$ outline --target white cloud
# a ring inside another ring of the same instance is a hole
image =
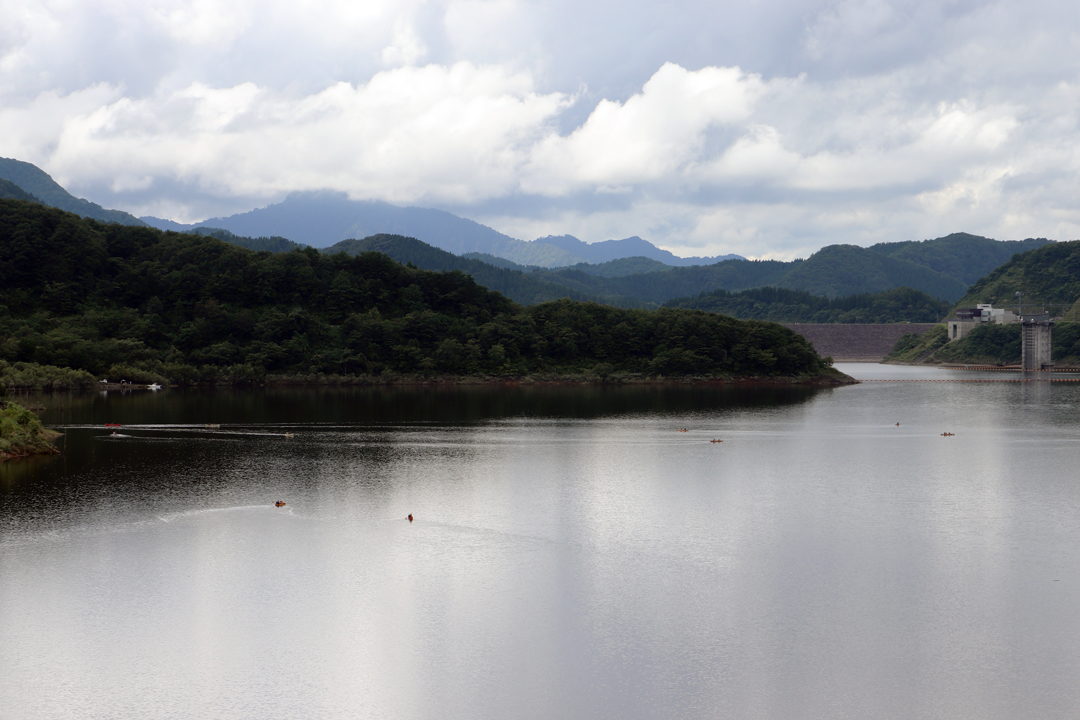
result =
[[[231,42],[251,24],[252,14],[258,9],[256,4],[239,0],[191,0],[187,1],[167,0],[157,0],[144,6],[156,20],[162,30],[177,41],[198,46]]]
[[[548,122],[567,101],[561,94],[537,94],[528,76],[460,63],[450,67],[401,68],[379,73],[361,87],[341,82],[313,95],[295,98],[247,83],[229,88],[210,88],[198,83],[174,92],[138,99],[106,95],[107,103],[90,109],[80,97],[54,98],[54,115],[67,114],[55,148],[35,148],[30,158],[45,157],[44,166],[63,177],[81,177],[113,185],[115,177],[140,177],[137,186],[146,188],[145,176],[179,179],[216,193],[267,197],[293,190],[334,188],[358,197],[407,201],[432,200],[464,202],[505,194],[516,186],[516,173],[536,138],[549,131]],[[0,134],[6,129],[0,113]]]
[[[534,149],[532,162],[523,182],[524,190],[552,194],[564,193],[584,185],[613,185],[670,180],[698,156],[708,130],[714,126],[731,125],[745,120],[751,115],[754,103],[765,89],[759,77],[744,75],[738,68],[705,68],[695,73],[667,62],[647,81],[641,91],[623,103],[602,99],[583,125],[568,136],[549,136]]]
[[[424,45],[411,26],[400,22],[395,29],[392,43],[383,49],[381,56],[383,64],[391,67],[415,65],[419,61],[427,54],[427,49]]]
[[[305,4],[268,0],[0,0],[0,154],[35,162],[77,193],[110,207],[159,212],[188,220],[219,213],[223,203],[243,210],[295,190],[328,188],[399,203],[436,204],[525,238],[570,231],[590,241],[636,233],[685,254],[791,255],[831,242],[869,242],[930,237],[961,229],[1000,237],[1080,235],[1080,217],[1073,208],[1080,189],[1080,59],[1073,52],[1080,29],[1080,7],[1043,0],[1016,6],[994,0],[784,0],[719,8],[704,0],[684,0],[668,7],[635,0],[574,3],[563,0],[314,0]]]

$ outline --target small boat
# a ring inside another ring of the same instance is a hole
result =
[[[284,437],[287,438],[292,438],[294,437],[294,433],[288,432],[286,433],[284,433]]]
[[[118,428],[123,426],[119,423],[106,423],[105,426],[107,428]]]
[[[286,506],[286,502],[282,500],[278,500],[275,504],[276,507],[282,507]]]
[[[154,390],[153,391],[159,390],[161,389],[161,385],[157,383],[153,383],[148,386],[149,391],[150,390]]]

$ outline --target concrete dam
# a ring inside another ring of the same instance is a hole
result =
[[[818,353],[823,356],[831,356],[835,362],[880,362],[893,348],[898,340],[905,334],[910,333],[920,335],[935,327],[934,323],[854,324],[781,324],[801,335],[811,342]]]

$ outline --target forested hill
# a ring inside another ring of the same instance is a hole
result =
[[[560,269],[529,268],[502,261],[499,267],[476,257],[462,258],[414,239],[393,235],[381,235],[361,240],[347,240],[328,248],[327,252],[379,250],[404,263],[410,262],[421,268],[439,270],[458,269],[473,276],[478,282],[527,304],[563,297],[591,299],[621,307],[656,307],[672,300],[720,290],[734,292],[768,285],[830,298],[840,298],[877,293],[908,286],[931,297],[953,302],[965,293],[968,285],[964,281],[902,257],[894,257],[881,250],[845,245],[828,246],[806,260],[782,261],[729,260],[710,265],[679,267],[662,266],[646,258],[624,258],[597,265],[579,265]],[[902,244],[903,255],[962,268],[966,266],[957,259],[975,252],[980,267],[992,262],[977,253],[997,258],[1012,250],[1043,244],[1042,240],[1002,243],[984,238],[951,236],[935,241]]]
[[[1015,257],[972,285],[959,304],[990,303],[1000,307],[1015,307],[1017,302],[1015,292],[1023,292],[1023,304],[1029,308],[1044,307],[1071,320],[1080,320],[1080,241],[1052,243]]]
[[[0,179],[9,181],[28,194],[37,202],[100,221],[140,226],[145,225],[143,221],[123,211],[106,209],[95,203],[75,197],[57,183],[44,171],[30,163],[8,158],[0,158]]]
[[[797,267],[793,268],[777,285],[784,288],[807,291],[812,294],[838,297],[877,292],[898,287],[910,287],[941,299],[953,300],[962,296],[967,288],[967,283],[926,266],[905,260],[897,259],[875,251],[851,245],[834,245],[823,248]]]
[[[966,233],[955,233],[935,240],[886,243],[874,245],[867,249],[896,259],[907,261],[930,268],[970,285],[1011,259],[1014,255],[1041,247],[1051,242],[1045,238],[1032,238],[1016,241],[999,241]]]
[[[362,239],[345,240],[323,250],[327,255],[342,252],[353,256],[366,252],[381,252],[403,264],[410,264],[421,269],[437,271],[461,271],[469,275],[481,285],[502,294],[519,303],[530,305],[566,297],[578,300],[602,300],[597,296],[568,289],[564,286],[536,278],[522,271],[502,268],[477,260],[460,257],[412,238],[396,235],[381,234]],[[618,298],[607,298],[615,301],[608,304],[618,304]]]
[[[406,267],[379,253],[322,255],[311,247],[286,253],[255,252],[208,237],[97,222],[25,201],[0,200],[0,370],[13,363],[39,363],[135,380],[168,379],[175,382],[253,382],[270,373],[289,375],[332,374],[374,376],[477,375],[491,377],[555,374],[601,377],[689,376],[704,377],[758,376],[837,377],[803,338],[773,323],[738,320],[691,310],[628,310],[565,300],[523,308],[460,272],[440,273]]]
[[[327,248],[327,252],[356,252],[377,249],[404,263],[411,262],[420,268],[437,270],[458,269],[474,276],[480,283],[504,293],[525,304],[560,297],[591,299],[621,307],[657,307],[670,300],[722,289],[733,292],[767,285],[802,290],[816,295],[838,297],[877,292],[909,285],[935,297],[957,299],[966,289],[966,284],[928,268],[853,246],[829,246],[806,260],[782,261],[727,260],[715,264],[680,267],[657,266],[648,258],[627,258],[593,266],[579,265],[560,269],[498,267],[478,259],[458,257],[409,237],[381,235],[361,240],[347,240]]]
[[[730,260],[707,266],[672,267],[662,271],[606,278],[574,267],[555,270],[535,268],[529,272],[498,267],[478,260],[456,256],[415,239],[394,235],[378,235],[360,240],[347,240],[325,249],[327,253],[346,252],[351,254],[373,250],[383,252],[402,263],[411,263],[423,269],[438,270],[462,270],[482,284],[527,304],[563,297],[597,301],[621,307],[657,307],[668,299],[689,293],[711,290],[717,287],[741,288],[772,284],[801,261],[794,262]],[[611,263],[623,263],[622,259]]]
[[[854,295],[844,298],[829,298],[800,291],[771,287],[762,287],[735,293],[719,290],[706,294],[669,301],[666,306],[699,309],[745,319],[757,319],[791,323],[936,323],[948,313],[951,306],[924,293],[904,287],[873,294]]]

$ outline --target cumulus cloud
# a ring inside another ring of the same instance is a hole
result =
[[[406,201],[468,202],[513,191],[517,172],[537,138],[547,132],[550,119],[569,101],[562,94],[537,94],[528,76],[460,63],[450,66],[406,67],[380,72],[364,85],[336,84],[314,95],[296,98],[249,83],[219,89],[196,83],[179,90],[138,99],[122,97],[117,89],[102,88],[103,104],[91,108],[81,95],[53,98],[52,113],[66,116],[54,146],[27,153],[31,157],[46,155],[45,165],[62,177],[109,183],[114,190],[149,188],[146,177],[169,177],[190,182],[209,192],[269,198],[292,190],[337,189],[356,197]],[[13,127],[0,112],[0,135]]]
[[[0,0],[0,154],[37,163],[73,191],[108,206],[190,220],[265,204],[295,190],[336,189],[355,197],[443,207],[523,238],[570,232],[591,241],[637,233],[682,254],[733,252],[762,257],[803,255],[827,243],[915,239],[964,230],[1002,237],[1080,235],[1080,214],[1072,208],[1080,187],[1080,63],[1072,49],[1080,21],[1080,9],[1038,0],[1021,8],[991,0],[896,2],[892,0],[790,0],[717,9],[713,3],[686,0],[676,5],[607,0],[585,5],[558,0],[315,0],[301,5],[273,0]]]
[[[606,100],[599,103],[582,126],[566,137],[550,136],[536,146],[523,186],[525,190],[552,193],[565,192],[583,184],[598,186],[621,186],[672,179],[699,156],[707,131],[714,126],[731,125],[745,121],[752,113],[753,105],[764,89],[760,77],[744,75],[738,68],[708,67],[696,72],[668,63],[659,69],[644,85],[641,91],[622,103]]]

